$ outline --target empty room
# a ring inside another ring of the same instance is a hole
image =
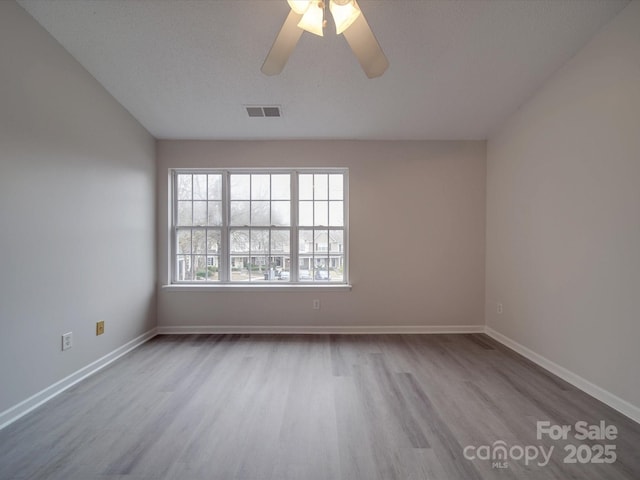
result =
[[[0,480],[638,480],[640,471],[640,0],[0,0]]]

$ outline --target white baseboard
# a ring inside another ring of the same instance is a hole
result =
[[[626,401],[552,361],[493,329],[487,325],[484,330],[487,335],[511,349],[535,363],[541,367],[566,381],[581,390],[611,407],[636,422],[640,423],[640,408]]]
[[[7,426],[82,380],[102,369],[119,358],[157,335],[156,329],[154,328],[130,341],[95,361],[19,403],[16,405],[0,413],[0,430]]]
[[[473,333],[484,333],[485,329],[484,325],[442,326],[417,325],[399,326],[230,326],[208,325],[210,326],[157,326],[157,334],[450,334]]]

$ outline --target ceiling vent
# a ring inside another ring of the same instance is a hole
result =
[[[281,117],[281,110],[279,106],[245,106],[247,112],[249,117]]]

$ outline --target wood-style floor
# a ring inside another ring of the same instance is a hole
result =
[[[327,480],[622,479],[640,479],[640,426],[482,335],[317,335],[295,336],[269,335],[196,335],[190,336],[159,336],[0,432],[0,479],[108,479],[251,480]],[[507,447],[532,445],[555,449],[546,467],[509,458],[506,468],[492,468],[491,460],[466,460],[463,454],[465,446],[493,445],[501,439]],[[596,425],[602,420],[617,427],[619,435],[615,441],[536,440],[536,423],[539,419],[570,426],[581,420]],[[566,444],[615,444],[616,463],[563,464]]]

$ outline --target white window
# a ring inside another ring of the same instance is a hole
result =
[[[173,170],[172,241],[173,249],[173,283],[347,283],[347,197],[348,177],[346,169],[274,170]]]

